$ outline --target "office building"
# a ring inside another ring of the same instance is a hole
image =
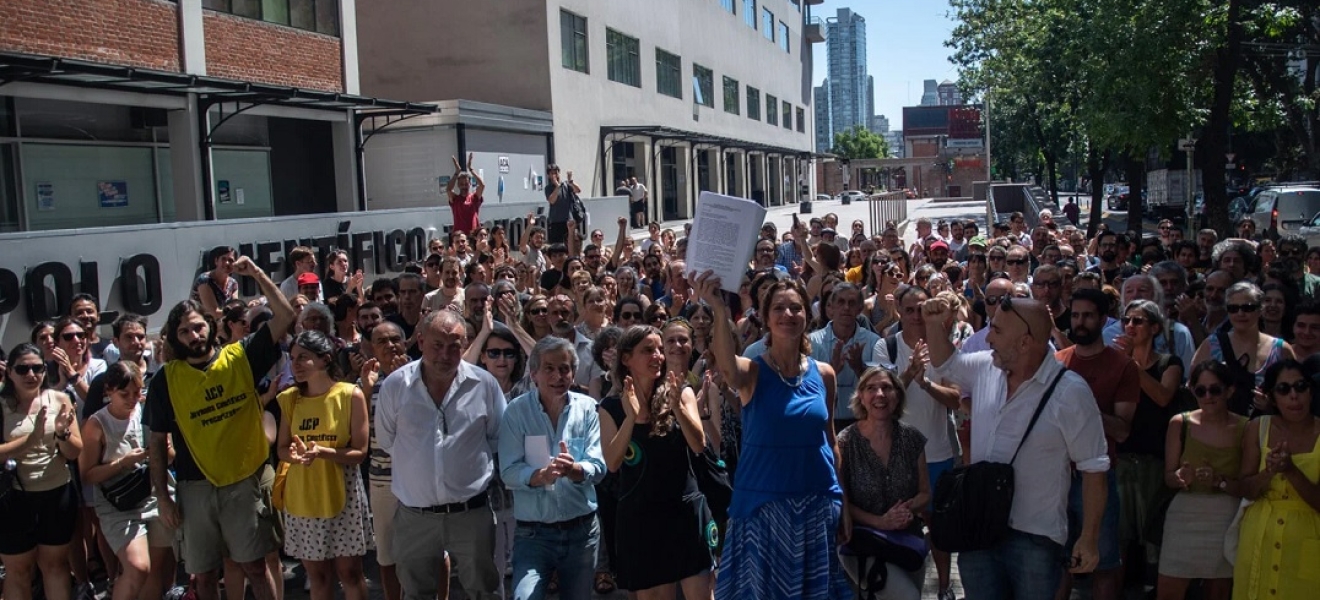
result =
[[[882,135],[885,139],[889,147],[891,158],[906,158],[907,156],[904,145],[904,136],[903,131],[899,130],[885,131]]]
[[[706,190],[759,199],[772,206],[798,200],[801,182],[809,181],[810,159],[816,143],[811,79],[812,43],[824,41],[824,33],[801,0],[656,0],[649,2],[601,2],[597,0],[503,0],[499,2],[435,2],[431,0],[398,0],[385,9],[361,4],[357,15],[364,89],[368,93],[428,102],[452,99],[503,106],[481,120],[487,132],[470,137],[472,123],[430,117],[397,124],[384,133],[390,149],[367,156],[367,188],[374,201],[415,205],[445,172],[418,172],[413,188],[386,189],[396,184],[374,174],[419,154],[475,151],[489,155],[488,185],[497,154],[502,185],[519,193],[537,185],[543,168],[529,165],[555,163],[574,174],[585,195],[611,195],[620,179],[635,176],[651,189],[650,219],[661,221],[690,217],[699,192]],[[538,144],[520,110],[549,117],[553,135]]]
[[[938,90],[938,85],[935,80],[931,79],[923,81],[923,94],[920,100],[920,106],[936,106],[940,104]]]
[[[846,8],[839,8],[835,16],[828,19],[827,51],[828,55],[828,74],[830,81],[830,98],[831,126],[833,132],[845,131],[857,125],[867,127],[874,112],[873,105],[872,80],[868,77],[866,47],[866,21],[862,16]]]
[[[950,106],[963,104],[962,95],[956,83],[946,80],[937,85],[938,105]]]
[[[871,120],[870,127],[871,131],[878,134],[883,134],[889,132],[889,119],[884,115],[874,115]]]
[[[814,100],[816,148],[817,153],[829,153],[833,146],[833,140],[830,110],[829,91],[830,83],[827,77],[820,86],[813,88]]]

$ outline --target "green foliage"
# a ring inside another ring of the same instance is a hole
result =
[[[850,129],[835,134],[832,152],[847,159],[869,159],[886,158],[890,156],[890,150],[886,139],[860,125],[856,125]]]

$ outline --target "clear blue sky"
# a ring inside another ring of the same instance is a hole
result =
[[[875,78],[875,114],[887,115],[891,129],[901,129],[902,107],[919,104],[924,79],[957,80],[957,70],[948,60],[950,49],[943,46],[954,26],[947,0],[826,0],[823,4],[810,7],[813,15],[823,19],[835,16],[838,8],[849,8],[866,19],[868,73]],[[827,42],[815,46],[813,76],[814,84],[819,85],[827,75]]]

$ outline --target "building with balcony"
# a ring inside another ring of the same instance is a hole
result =
[[[421,155],[475,152],[490,165],[486,179],[492,187],[496,154],[515,166],[499,169],[499,186],[521,193],[537,186],[547,162],[571,171],[586,195],[611,195],[621,179],[635,176],[650,189],[649,217],[657,222],[690,217],[701,190],[759,199],[772,206],[798,200],[800,182],[809,181],[810,160],[816,140],[811,81],[812,43],[824,39],[802,0],[658,0],[639,4],[582,0],[506,0],[496,3],[438,3],[426,0],[398,0],[387,10],[359,3],[357,21],[363,89],[366,93],[423,102],[457,99],[548,116],[552,126],[550,136],[537,143],[518,115],[487,119],[479,134],[461,119],[445,122],[437,115],[394,125],[371,143],[386,140],[390,150],[367,153],[366,189],[373,206],[410,206],[428,196],[449,167],[418,159],[413,186],[406,190],[385,189],[398,183],[376,173],[388,171],[398,160]]]
[[[964,103],[961,92],[958,88],[957,84],[946,79],[937,86],[938,104],[946,106],[960,105]]]

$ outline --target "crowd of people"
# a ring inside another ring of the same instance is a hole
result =
[[[1249,230],[1224,240],[1208,229],[1187,240],[1167,221],[1150,237],[1103,230],[1093,237],[1043,211],[1035,228],[1019,213],[983,232],[975,221],[913,222],[917,242],[904,247],[897,224],[840,226],[834,214],[795,223],[786,233],[766,221],[740,283],[688,270],[686,232],[649,224],[647,238],[634,242],[629,218],[619,218],[612,245],[598,229],[582,235],[576,183],[547,168],[548,223],[529,221],[520,241],[479,220],[483,183],[457,160],[449,192],[455,228],[400,274],[367,281],[343,253],[294,248],[281,283],[227,246],[213,249],[186,299],[160,323],[121,313],[104,339],[95,297],[75,297],[65,318],[35,326],[30,341],[8,351],[0,397],[0,540],[5,600],[88,600],[107,578],[113,600],[154,600],[183,583],[201,600],[284,597],[281,555],[301,561],[313,600],[366,600],[365,560],[374,559],[386,600],[447,598],[452,577],[471,598],[587,598],[621,589],[640,599],[849,598],[920,599],[932,564],[940,600],[954,598],[951,554],[928,540],[939,486],[965,464],[1010,463],[1016,480],[1007,534],[991,546],[957,553],[962,591],[971,600],[1065,598],[1081,573],[1098,600],[1144,585],[1161,600],[1183,599],[1193,586],[1206,599],[1308,598],[1320,572],[1320,406],[1311,399],[1320,370],[1320,278],[1307,266],[1320,252],[1295,235],[1267,241]],[[860,557],[861,537],[917,541],[920,563]],[[240,298],[239,277],[253,279],[260,295]]]

